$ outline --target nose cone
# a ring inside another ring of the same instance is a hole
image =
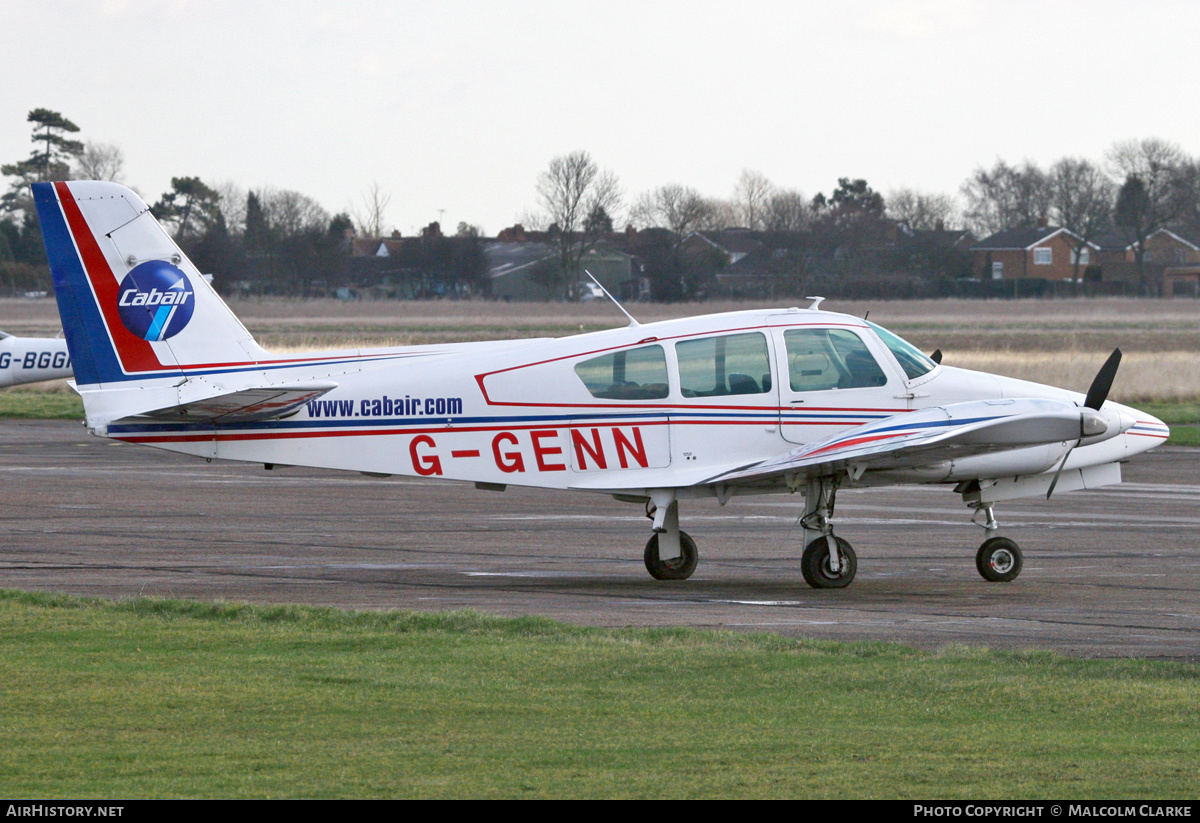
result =
[[[1132,419],[1133,423],[1125,432],[1127,447],[1131,453],[1140,453],[1165,443],[1170,434],[1170,429],[1160,420],[1152,415],[1130,407],[1118,406],[1122,416],[1127,416]]]

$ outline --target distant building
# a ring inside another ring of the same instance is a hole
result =
[[[1032,278],[1051,280],[1070,280],[1076,275],[1075,252],[1079,237],[1065,228],[1043,225],[1041,226],[1004,230],[980,241],[972,247],[972,276],[982,280],[1006,280]],[[1081,252],[1079,263],[1081,272],[1091,264],[1091,255],[1096,249],[1096,245],[1090,245]]]
[[[1099,250],[1096,256],[1093,279],[1107,283],[1134,284],[1151,292],[1167,296],[1185,294],[1200,297],[1200,238],[1192,237],[1182,230],[1162,228],[1147,237],[1143,264],[1145,283],[1140,280],[1136,260],[1136,244],[1120,232],[1110,232],[1096,239]]]
[[[557,247],[550,242],[527,240],[498,240],[485,242],[483,247],[487,260],[487,276],[492,297],[506,300],[539,301],[561,299],[564,284],[558,274],[559,256]],[[639,284],[637,276],[640,269],[635,257],[601,242],[586,252],[581,261],[581,269],[587,270],[615,297],[624,301],[638,294]],[[592,291],[586,286],[574,289],[577,294],[589,297]],[[517,234],[510,231],[504,237],[527,236],[523,231]],[[591,283],[587,276],[581,273],[579,283]]]
[[[550,244],[520,240],[484,241],[483,249],[487,262],[487,278],[490,284],[490,294],[495,298],[518,301],[551,299],[545,281],[548,276],[547,269],[556,263],[556,252]],[[524,237],[523,229],[518,236]]]

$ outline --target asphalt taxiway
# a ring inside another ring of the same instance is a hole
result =
[[[272,603],[310,603],[350,608],[442,610],[468,608],[503,615],[539,614],[583,625],[708,627],[830,639],[896,641],[928,649],[958,643],[1009,649],[1049,649],[1082,656],[1200,659],[1200,450],[1164,447],[1125,465],[1123,485],[1001,504],[996,511],[1005,533],[1025,549],[1025,571],[1011,584],[986,583],[975,570],[974,552],[984,535],[957,497],[944,487],[841,491],[838,498],[838,534],[854,544],[859,562],[857,578],[847,590],[811,590],[800,576],[800,498],[769,496],[735,498],[723,509],[714,502],[684,502],[680,520],[699,545],[700,564],[690,581],[658,582],[647,576],[640,557],[650,530],[640,507],[597,495],[516,489],[496,494],[460,484],[293,468],[265,472],[262,466],[200,460],[92,437],[76,422],[3,420],[0,424],[0,513],[0,587],[124,598],[142,595]]]

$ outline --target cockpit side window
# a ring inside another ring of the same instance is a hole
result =
[[[679,366],[681,390],[684,397],[703,397],[762,394],[771,390],[771,375],[766,336],[758,332],[702,338],[675,343],[675,350]]]
[[[886,376],[859,336],[846,329],[806,328],[787,330],[784,335],[791,391],[797,392],[876,387],[886,385]]]
[[[619,351],[577,363],[574,370],[593,397],[601,399],[630,400],[649,400],[666,398],[669,392],[667,370],[664,350],[660,344]]]
[[[875,324],[867,322],[873,328],[881,340],[892,353],[910,380],[914,379],[928,373],[938,366],[935,362],[911,344],[889,331]]]

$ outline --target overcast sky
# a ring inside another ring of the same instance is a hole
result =
[[[882,194],[901,187],[954,195],[976,167],[1028,159],[1045,166],[1067,155],[1101,160],[1114,141],[1157,136],[1200,154],[1200,3],[1039,0],[819,0],[711,2],[495,0],[269,2],[265,0],[4,0],[0,20],[0,163],[24,159],[31,150],[26,114],[37,106],[59,111],[81,127],[80,139],[117,144],[125,154],[125,180],[153,203],[169,186],[171,176],[301,191],[332,212],[357,210],[373,181],[392,196],[387,221],[407,235],[438,218],[446,228],[466,220],[493,234],[536,206],[535,181],[552,157],[582,148],[621,179],[629,200],[656,186],[677,182],[721,198],[730,194],[743,168],[759,171],[777,184],[812,195],[833,190],[839,177],[864,178]]]

